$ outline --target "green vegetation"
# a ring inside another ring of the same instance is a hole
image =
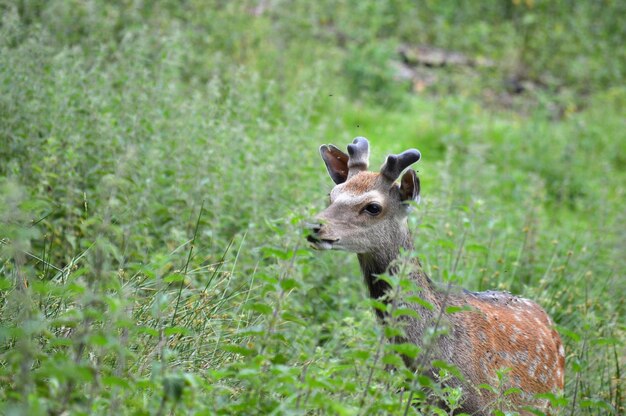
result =
[[[431,278],[475,290],[502,289],[537,300],[554,317],[566,347],[567,368],[565,397],[549,397],[561,415],[608,415],[624,413],[626,256],[625,212],[626,175],[625,2],[616,1],[579,2],[538,0],[485,2],[429,1],[169,1],[25,0],[0,3],[0,414],[402,414],[446,414],[428,406],[436,396],[453,405],[460,393],[401,368],[391,374],[384,368],[399,361],[398,353],[419,355],[384,343],[384,330],[377,324],[352,254],[311,252],[306,246],[300,224],[322,207],[331,184],[316,148],[330,142],[342,147],[359,134],[371,139],[374,166],[388,153],[417,146],[424,156],[418,166],[424,201],[411,220],[418,254]],[[400,44],[431,45],[494,61],[489,67],[439,67],[437,82],[418,94],[396,77],[389,63]],[[511,78],[533,84],[521,94],[508,93],[504,85]],[[443,378],[456,371],[439,362]]]

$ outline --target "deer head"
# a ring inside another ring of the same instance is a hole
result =
[[[416,172],[412,169],[404,170],[420,159],[420,152],[414,149],[408,150],[398,155],[389,155],[379,172],[368,172],[369,144],[366,138],[358,137],[348,147],[348,155],[332,145],[321,145],[320,152],[330,176],[336,185],[330,193],[330,199],[328,207],[316,217],[316,223],[310,226],[312,233],[307,239],[316,249],[335,249],[364,254],[380,251],[382,246],[388,250],[396,251],[402,241],[406,240],[408,234],[407,215],[411,207],[410,201],[419,202],[420,184]],[[401,177],[400,183],[395,182]]]

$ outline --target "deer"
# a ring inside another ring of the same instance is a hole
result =
[[[428,329],[440,321],[447,329],[433,341],[432,357],[456,366],[462,376],[452,378],[448,383],[462,389],[463,400],[459,411],[473,415],[490,415],[498,393],[479,387],[485,384],[493,386],[501,369],[508,371],[506,388],[515,388],[507,399],[511,409],[530,416],[530,408],[550,412],[549,399],[535,396],[544,393],[559,394],[564,389],[565,366],[565,352],[554,322],[536,302],[501,291],[472,292],[464,289],[446,290],[432,281],[424,271],[418,258],[414,256],[414,266],[408,274],[415,286],[419,288],[419,297],[426,302],[408,302],[406,306],[418,313],[412,316],[403,316],[404,336],[394,337],[389,342],[408,342],[423,348]],[[414,252],[413,238],[408,225],[408,215],[420,199],[420,181],[414,169],[408,167],[421,159],[421,153],[415,149],[388,155],[379,172],[368,171],[369,159],[369,141],[363,137],[357,137],[347,147],[348,155],[333,145],[322,145],[319,150],[334,185],[329,195],[328,206],[309,223],[307,241],[316,250],[337,250],[356,253],[369,296],[385,304],[392,302],[390,280],[378,278],[384,274],[393,275],[398,272],[397,260],[401,252]],[[431,377],[437,375],[431,361],[422,366]],[[378,320],[385,324],[388,312],[375,309]],[[409,368],[418,371],[415,360],[402,357]],[[456,306],[453,313],[448,306]]]

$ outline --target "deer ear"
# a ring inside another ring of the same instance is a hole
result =
[[[336,184],[340,184],[346,181],[349,172],[348,166],[349,156],[333,145],[322,145],[320,148],[320,154],[325,163],[326,167],[331,178]]]
[[[411,200],[419,203],[420,199],[420,182],[415,171],[412,169],[408,169],[402,177],[400,185],[400,193],[402,201],[409,201]]]

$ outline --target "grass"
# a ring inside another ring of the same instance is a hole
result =
[[[276,7],[258,17],[249,11],[257,3],[223,4],[214,7],[77,1],[4,5],[0,40],[0,412],[8,414],[186,414],[357,414],[437,412],[431,405],[433,395],[453,404],[459,393],[402,368],[390,374],[385,367],[399,362],[398,349],[384,342],[385,332],[376,323],[353,256],[342,253],[311,253],[303,238],[300,224],[320,209],[331,185],[316,149],[329,141],[341,147],[360,134],[371,139],[373,167],[388,153],[415,146],[421,150],[422,204],[411,219],[417,253],[433,280],[458,284],[471,290],[502,289],[534,299],[555,319],[567,349],[566,393],[552,399],[560,415],[622,414],[624,410],[624,262],[625,104],[619,53],[596,73],[566,72],[560,88],[534,94],[532,111],[522,113],[485,106],[476,90],[494,87],[491,81],[458,90],[444,85],[433,94],[411,95],[382,69],[395,43],[416,37],[473,52],[483,37],[495,39],[477,52],[503,58],[518,50],[515,26],[490,9],[481,25],[472,23],[475,10],[465,5],[456,12],[445,2],[420,9],[418,16],[398,2],[340,6],[295,4],[292,9]],[[601,53],[614,45],[613,15],[593,9],[589,15],[602,17],[600,49],[577,56],[601,67]],[[539,45],[540,31],[530,37],[527,55],[543,63],[551,45]],[[540,1],[535,9],[514,9],[515,13],[536,15],[535,26],[550,15]],[[574,51],[559,52],[548,72],[558,73]],[[567,111],[555,121],[551,108],[565,99]],[[432,25],[410,26],[409,16],[425,21],[439,15]],[[454,19],[468,38],[455,37]],[[440,363],[443,379],[455,371]],[[585,82],[593,91],[577,95]],[[335,28],[348,28],[347,41]],[[576,19],[586,18],[581,5]]]

